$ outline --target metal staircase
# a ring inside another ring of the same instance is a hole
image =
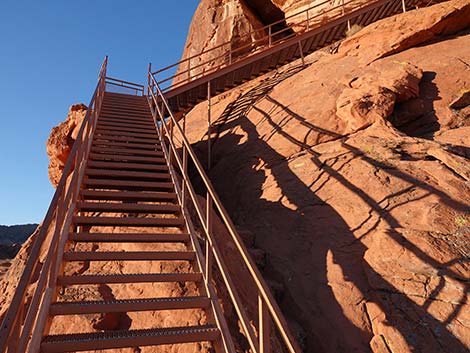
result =
[[[300,353],[300,349],[283,315],[222,204],[186,136],[185,123],[177,113],[213,95],[278,66],[296,59],[341,37],[348,26],[355,24],[367,24],[416,4],[415,0],[377,0],[366,4],[350,1],[316,16],[308,16],[313,7],[301,13],[306,19],[296,24],[306,29],[292,36],[272,31],[276,24],[267,27],[268,36],[263,39],[266,43],[254,43],[256,51],[241,55],[247,48],[230,49],[222,54],[229,60],[213,66],[210,70],[192,74],[197,67],[191,67],[193,57],[158,72],[149,71],[146,95],[144,86],[107,77],[107,57],[101,67],[97,86],[48,211],[39,231],[31,243],[23,272],[2,323],[0,334],[0,353],[45,353],[106,350],[114,351],[123,348],[154,347],[156,353],[160,345],[208,342],[214,351],[232,353],[248,349],[255,353],[283,352]],[[114,329],[80,332],[69,326],[65,332],[52,332],[54,319],[80,315],[169,311],[174,316],[187,309],[202,310],[205,320],[182,327],[162,327],[157,321],[144,328]],[[135,297],[75,301],[62,295],[67,288],[81,286],[157,284],[168,283],[195,284],[197,294],[147,298]],[[99,267],[89,265],[98,262],[106,264],[117,262],[141,263],[164,262],[184,264],[179,271],[106,272],[106,265]],[[181,68],[186,64],[189,68],[159,82],[156,76],[177,66]],[[122,251],[126,244],[145,244],[137,251]],[[83,271],[75,272],[68,270],[69,264],[84,263]],[[104,244],[118,244],[118,251]],[[175,81],[164,90],[160,85]],[[153,250],[161,244],[165,244],[164,250]],[[128,94],[116,93],[116,89],[123,90]],[[187,76],[185,80],[176,79],[180,75]],[[197,190],[191,181],[197,179]],[[208,63],[200,60],[200,68]]]
[[[1,352],[41,352],[45,353],[105,350],[115,351],[122,348],[151,347],[158,353],[158,346],[207,342],[215,352],[236,352],[238,343],[232,339],[239,331],[238,326],[229,327],[222,305],[232,307],[252,351],[262,353],[272,352],[271,341],[290,352],[300,352],[274,299],[243,244],[189,143],[159,89],[155,84],[145,97],[143,86],[106,77],[107,57],[100,71],[99,81],[51,204],[39,233],[34,239],[23,272],[10,306],[3,320],[0,335]],[[113,313],[135,313],[165,311],[176,317],[187,309],[203,311],[204,320],[181,327],[163,327],[158,321],[149,323],[149,327],[124,329],[108,328],[97,332],[91,327],[66,327],[64,332],[57,332],[53,321],[59,317],[62,323],[67,322],[67,317],[100,314],[104,317]],[[149,284],[156,285],[171,282],[184,286],[193,283],[198,294],[144,298],[140,296],[81,300],[64,295],[68,288]],[[232,269],[226,265],[226,259],[218,244],[222,232],[231,237],[231,243],[247,273],[246,281],[252,283],[254,300],[250,300],[238,292]],[[140,271],[136,273],[108,271],[108,265],[120,261],[131,263],[175,263],[176,271]],[[202,203],[189,179],[188,167],[195,168],[205,190],[206,200]],[[144,245],[137,251],[123,251],[125,244]],[[133,95],[112,92],[111,86],[129,90]],[[82,271],[70,270],[69,264],[82,263]],[[213,221],[220,216],[218,231],[213,231]],[[258,308],[247,308],[247,300]],[[163,244],[165,250],[152,250]],[[227,294],[222,298],[217,297],[220,291]],[[92,266],[99,261],[104,266]],[[116,246],[110,249],[106,244]]]
[[[247,38],[259,38],[248,44],[236,47],[229,41],[156,71],[148,70],[162,89],[174,113],[186,111],[198,103],[207,99],[208,95],[214,96],[279,67],[298,59],[303,59],[307,55],[346,37],[348,30],[355,25],[362,27],[384,18],[422,6],[431,5],[437,1],[409,0],[343,0],[339,2],[326,0],[291,15],[284,20],[276,22],[247,34]],[[285,20],[295,24],[281,28]]]
[[[190,239],[175,190],[146,98],[106,92],[98,119],[76,208],[78,215],[73,217],[72,227],[77,230],[69,235],[70,243],[104,243],[108,242],[121,243],[145,242],[149,245],[163,243],[185,243],[188,250],[182,251],[177,247],[172,251],[121,251],[117,252],[103,251],[84,252],[68,251],[63,254],[63,262],[89,261],[187,261],[193,265],[194,272],[119,274],[102,274],[60,275],[56,281],[59,286],[108,284],[176,282],[201,282],[203,277],[196,260],[196,253],[190,243]],[[47,336],[41,341],[41,352],[63,352],[121,348],[203,341],[217,341],[221,336],[218,328],[213,321],[209,325],[163,328],[151,328],[143,330],[128,330],[55,335]],[[203,286],[199,286],[200,296],[192,297],[151,298],[144,299],[138,298],[116,300],[76,302],[62,301],[53,303],[48,314],[54,316],[169,310],[173,311],[198,308],[211,311],[211,301]],[[121,227],[123,233],[106,233],[89,230],[104,226]],[[135,233],[134,228],[140,228],[148,231]],[[155,228],[161,229],[163,233],[156,233]],[[109,213],[115,216],[102,216]]]

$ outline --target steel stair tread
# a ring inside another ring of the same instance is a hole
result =
[[[116,117],[120,118],[124,120],[133,121],[131,120],[138,121],[152,121],[152,117],[150,112],[147,114],[140,113],[136,112],[132,113],[133,112],[129,112],[123,113],[125,112],[115,111],[103,110],[102,112],[101,110],[99,117]]]
[[[115,135],[126,137],[135,137],[144,139],[157,140],[158,140],[158,136],[157,136],[156,132],[150,133],[145,133],[127,132],[119,131],[112,129],[101,129],[97,128],[95,132],[95,136],[117,136]]]
[[[147,299],[132,299],[110,300],[93,301],[71,302],[58,302],[51,304],[50,311],[50,315],[56,316],[59,315],[75,315],[99,313],[106,312],[106,313],[115,312],[127,312],[169,310],[205,308],[209,307],[210,301],[209,297],[200,296],[186,297],[151,298]]]
[[[207,325],[203,326],[193,326],[170,328],[112,331],[61,335],[55,335],[45,336],[41,344],[41,353],[57,353],[106,349],[114,349],[141,346],[150,346],[168,344],[174,344],[217,340],[221,336],[219,331],[214,325]]]
[[[133,124],[154,124],[154,121],[152,117],[146,118],[133,118],[128,116],[114,115],[100,115],[98,119],[98,121],[108,121],[120,123]]]
[[[99,160],[99,161],[108,160],[112,161],[133,162],[149,163],[160,164],[166,164],[166,158],[153,157],[122,155],[92,153],[89,154],[89,159],[94,161]]]
[[[122,274],[104,274],[82,275],[58,276],[56,281],[60,285],[69,285],[92,284],[115,284],[138,283],[182,282],[198,282],[202,280],[202,274],[198,272],[176,272],[174,273],[144,273]]]
[[[154,189],[167,189],[174,190],[174,185],[170,182],[157,182],[135,181],[120,180],[106,179],[94,179],[86,177],[83,183],[90,189],[90,187],[100,188],[107,189],[121,189],[125,190],[130,189],[145,189],[149,190]]]
[[[147,101],[136,101],[121,99],[117,99],[107,98],[109,99],[104,99],[103,102],[102,107],[121,106],[143,109],[148,109],[149,107]]]
[[[98,120],[98,124],[95,126],[99,129],[125,129],[122,131],[148,132],[155,132],[155,125],[153,124],[132,124],[113,122]]]
[[[119,126],[109,125],[98,123],[97,126],[97,130],[102,131],[100,130],[109,131],[120,131],[124,132],[143,133],[147,133],[156,134],[156,132],[155,127],[149,127],[147,128],[143,127],[139,127],[133,126],[135,127]]]
[[[91,190],[85,189],[87,190],[81,190],[80,194],[83,198],[88,199],[116,200],[131,200],[152,201],[156,201],[160,202],[165,201],[176,201],[177,197],[175,192],[166,192],[144,191],[121,191]]]
[[[102,110],[111,109],[109,110],[120,109],[132,111],[137,111],[148,112],[149,110],[149,106],[147,105],[136,102],[130,102],[116,101],[112,102],[104,100],[102,106],[101,105]]]
[[[190,235],[187,233],[91,233],[84,232],[80,233],[73,233],[69,234],[69,240],[77,242],[82,242],[123,243],[187,243],[190,239]]]
[[[151,149],[145,149],[123,148],[101,147],[92,146],[91,150],[93,154],[94,153],[114,154],[127,155],[137,155],[144,156],[163,157],[164,153],[160,151]]]
[[[125,203],[116,203],[94,202],[79,202],[76,206],[78,210],[89,212],[112,212],[135,213],[177,213],[181,211],[180,206],[173,204],[147,204]]]
[[[96,251],[92,252],[64,252],[64,261],[192,261],[195,257],[195,252],[191,251],[120,251],[116,252],[108,251],[103,251],[101,252]]]
[[[86,175],[91,176],[97,176],[114,177],[127,178],[148,179],[171,180],[171,177],[169,173],[146,172],[128,171],[124,171],[103,169],[99,169],[87,168],[86,171]]]
[[[155,142],[147,143],[141,143],[117,142],[95,140],[94,139],[93,144],[95,147],[100,146],[108,146],[108,148],[118,147],[119,148],[133,149],[139,151],[145,150],[152,151],[156,151],[162,155],[163,157],[162,149],[159,143],[153,143]]]
[[[151,114],[148,107],[142,109],[138,107],[126,105],[105,105],[107,106],[102,105],[100,113],[101,112],[104,114],[112,114],[131,115],[142,116],[147,117],[145,116],[150,116]]]
[[[156,134],[154,136],[150,137],[141,137],[119,134],[115,134],[103,132],[96,132],[94,136],[94,141],[97,140],[106,140],[117,141],[145,143],[158,143],[158,138]]]
[[[108,161],[99,161],[89,160],[87,164],[87,168],[109,169],[116,170],[135,170],[158,171],[168,171],[168,167],[165,162],[165,164],[156,164],[134,163],[122,161],[118,162]]]
[[[128,217],[102,217],[75,216],[73,219],[73,223],[77,225],[102,226],[113,226],[146,227],[182,227],[184,224],[184,219],[180,217],[178,218],[150,218]]]
[[[135,121],[134,118],[131,122],[124,118],[118,116],[104,115],[100,115],[98,119],[98,122],[116,123],[121,124],[126,124],[139,125],[139,124],[155,126],[154,122],[153,117],[149,118],[143,118],[137,119],[141,121]]]

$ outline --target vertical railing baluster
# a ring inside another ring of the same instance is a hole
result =
[[[271,24],[268,28],[268,42],[269,42],[268,46],[271,47],[272,45],[272,28]]]
[[[271,353],[270,340],[270,321],[269,312],[267,307],[263,299],[259,293],[258,298],[259,322],[259,353]]]
[[[205,243],[206,243],[206,249],[205,278],[208,283],[210,283],[212,275],[212,247],[209,238],[212,238],[212,209],[213,201],[209,191],[207,191],[206,198],[206,223],[207,235]]]
[[[208,159],[207,163],[208,169],[209,171],[211,167],[211,83],[212,82],[208,81],[207,87],[207,91],[208,111],[208,133],[207,131],[208,139]]]
[[[191,61],[192,60],[188,59],[188,66],[187,64],[188,68],[187,67],[188,75],[188,79],[187,79],[189,83],[191,80]]]
[[[308,8],[306,12],[307,22],[307,31],[311,30],[310,29],[310,21],[309,10]]]

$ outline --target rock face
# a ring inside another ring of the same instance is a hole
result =
[[[308,67],[295,63],[213,98],[212,165],[209,175],[256,262],[264,274],[306,353],[372,352],[376,353],[441,352],[464,353],[470,350],[470,264],[470,212],[469,208],[470,174],[470,27],[468,9],[470,0],[456,0],[384,20],[365,28],[342,44],[338,54],[319,51],[307,57]],[[260,13],[261,0],[231,1],[204,0],[200,5],[188,38],[186,53],[223,42],[262,25],[272,8]],[[140,328],[150,324],[174,326],[206,322],[204,313],[195,309],[177,317],[161,312],[144,314],[122,313],[98,317],[78,316],[69,321],[54,320],[52,332]],[[70,288],[60,295],[78,300],[191,295],[198,294],[195,285],[173,284]],[[48,142],[51,182],[57,182],[86,107],[71,109],[67,121],[54,129]],[[187,115],[186,132],[203,163],[207,155],[206,103],[200,103]],[[109,262],[102,267],[119,273],[188,271],[188,264]],[[30,239],[23,247],[0,285],[2,314],[11,297],[30,247]],[[102,246],[99,251],[165,251],[165,244],[153,248],[140,244]],[[79,263],[66,268],[66,273],[100,273],[100,264]],[[167,346],[162,353],[211,352],[211,347],[191,345],[186,348]],[[283,13],[311,2],[272,0]],[[234,260],[230,265],[242,286],[243,296],[250,294],[238,265]],[[77,251],[97,251],[94,244]],[[100,231],[121,232],[119,228],[107,228]],[[230,255],[233,248],[223,246],[223,252]],[[224,307],[228,316],[233,317],[230,307]],[[215,220],[215,229],[222,226]]]
[[[12,260],[17,254],[21,249],[22,245],[35,230],[38,226],[38,224],[26,224],[20,225],[6,226],[0,225],[0,278],[8,272],[8,270],[12,263]]]
[[[206,54],[193,59],[179,67],[174,83],[186,80],[226,62],[230,59],[224,55],[230,48],[227,46],[218,47],[224,43],[230,41],[230,47],[236,48],[248,46],[245,50],[239,52],[241,54],[251,50],[250,44],[266,34],[263,30],[250,34],[251,32],[261,29],[263,25],[258,18],[246,4],[241,0],[202,0],[197,9],[190,27],[182,59],[186,59],[199,54],[203,51],[211,50]],[[197,66],[211,60],[211,65]],[[188,70],[190,70],[190,77]]]
[[[46,144],[46,150],[50,160],[49,169],[48,167],[49,178],[53,186],[56,187],[60,180],[61,176],[74,142],[78,134],[82,122],[87,112],[87,107],[83,104],[75,104],[70,107],[66,120],[53,128]]]
[[[399,21],[392,21],[385,19],[372,24],[353,37],[343,42],[339,49],[339,51],[348,55],[355,55],[361,57],[361,63],[365,64],[388,55],[396,53],[412,47],[424,42],[439,38],[439,37],[454,33],[470,26],[470,3],[466,0],[452,1],[454,7],[449,7],[448,3],[437,4],[431,7],[422,9],[418,16],[414,10],[401,15]],[[404,31],[403,28],[408,28],[413,26],[413,31]],[[387,32],[387,36],[382,35]]]
[[[265,45],[266,41],[259,40],[268,34],[263,27],[274,22],[282,21],[273,28],[273,33],[285,29],[287,25],[291,25],[307,19],[306,13],[292,16],[317,4],[318,7],[310,11],[309,15],[312,19],[317,15],[322,15],[329,9],[336,8],[342,0],[333,0],[328,2],[317,0],[304,0],[300,1],[282,0],[202,0],[199,5],[193,18],[182,57],[182,60],[197,56],[199,56],[181,64],[178,68],[176,76],[172,82],[176,83],[195,78],[198,74],[215,68],[220,65],[229,63],[230,57],[226,53],[231,49],[246,47],[234,54],[234,58],[258,47]],[[341,12],[339,8],[332,12],[327,12],[324,16],[328,17]],[[295,31],[305,30],[305,25],[291,27]],[[363,2],[364,0],[358,0],[350,3],[350,7]],[[289,35],[292,30],[287,30],[278,35]],[[312,22],[321,22],[324,18],[320,17]],[[226,41],[231,43],[222,46]],[[198,55],[206,51],[210,51],[205,54]],[[283,20],[287,17],[287,22]]]
[[[256,247],[264,251],[260,264],[273,288],[288,319],[295,321],[306,352],[468,352],[470,348],[469,265],[470,244],[469,181],[470,118],[467,93],[470,88],[470,37],[467,9],[470,1],[456,0],[384,20],[361,31],[343,44],[338,55],[320,51],[307,58],[311,65],[303,69],[295,63],[213,98],[212,167],[209,174],[237,226],[252,233]],[[201,159],[205,161],[207,150],[206,103],[200,103],[187,116],[186,129]]]

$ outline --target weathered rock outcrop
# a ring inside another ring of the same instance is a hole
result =
[[[264,267],[266,276],[277,283],[275,290],[286,314],[304,327],[305,352],[467,352],[470,348],[469,286],[470,268],[467,260],[470,249],[469,240],[469,118],[466,93],[470,86],[470,39],[467,9],[470,2],[458,0],[387,19],[373,25],[374,33],[367,28],[348,40],[336,56],[321,50],[307,58],[311,65],[304,69],[293,64],[219,96],[212,104],[212,168],[209,174],[236,224],[254,234],[256,246],[267,253]],[[206,158],[207,142],[205,116],[208,105],[201,103],[187,115],[186,128],[202,160]]]
[[[254,31],[262,28],[263,25],[258,18],[242,0],[202,0],[197,9],[190,27],[182,59],[186,59],[205,51],[210,51],[181,65],[178,69],[179,76],[175,76],[174,83],[189,79],[189,68],[191,77],[226,62],[230,58],[223,56],[230,48],[227,46],[219,46],[224,43],[230,41],[230,47],[237,48],[248,46],[245,50],[240,52],[240,54],[251,50],[250,44],[254,41],[265,36],[266,33],[262,30],[252,33]],[[211,61],[210,65],[205,65],[201,66],[199,64]]]
[[[305,30],[305,25],[295,26],[293,25],[307,19],[306,12],[292,17],[294,14],[318,4],[318,8],[310,11],[309,15],[312,20],[317,15],[323,14],[329,9],[337,7],[342,1],[336,0],[327,2],[318,0],[304,0],[300,1],[280,0],[202,0],[194,15],[182,57],[182,60],[198,56],[181,64],[178,68],[177,74],[172,83],[176,83],[190,79],[219,65],[228,63],[230,59],[227,53],[231,49],[246,48],[235,53],[234,57],[244,54],[257,47],[265,45],[267,43],[259,40],[268,34],[266,30],[262,29],[265,25],[284,20],[287,16],[287,21],[283,21],[273,28],[274,32],[281,31],[288,25],[292,26],[292,30],[297,31]],[[338,9],[333,12],[325,14],[325,18],[319,17],[311,22],[321,22],[327,18],[342,12]],[[290,30],[282,32],[279,36],[291,34]],[[353,2],[349,6],[365,1],[358,0]],[[220,46],[228,41],[230,44]],[[208,53],[200,55],[203,51]]]
[[[343,43],[338,54],[319,51],[306,58],[309,65],[306,69],[295,63],[220,95],[213,100],[212,168],[209,173],[221,198],[252,251],[307,353],[372,352],[376,353],[441,352],[464,353],[470,349],[470,270],[469,261],[470,213],[469,209],[470,149],[470,63],[469,0],[454,1],[387,19],[364,29]],[[192,27],[187,46],[190,50],[223,42],[235,35],[231,28],[235,23],[237,34],[262,25],[257,7],[260,1],[249,1],[251,10],[240,1],[202,1],[196,17],[207,16]],[[164,312],[137,318],[133,313],[99,317],[77,316],[71,322],[55,321],[52,330],[65,331],[71,327],[82,329],[140,328],[152,321],[167,325],[205,322],[204,313],[195,310],[179,317],[169,316]],[[191,295],[198,291],[195,287],[177,284],[129,286],[121,289],[88,287],[65,291],[62,295],[76,299],[95,299]],[[200,103],[187,116],[186,131],[201,159],[205,159],[207,151],[206,103]],[[57,181],[78,123],[57,127],[49,142],[56,165],[54,176]],[[148,270],[187,271],[186,264],[138,264],[112,262],[105,264],[107,270],[128,273]],[[7,276],[0,284],[3,310],[10,297],[28,251],[28,242],[17,257]],[[131,244],[125,247],[110,245],[99,250],[122,251],[166,250],[164,246],[150,249],[143,245]],[[185,350],[170,346],[165,352],[208,352],[210,347],[191,346]],[[290,6],[304,6],[308,2],[273,0],[285,13]],[[84,273],[90,269],[85,263],[66,268],[67,273]],[[211,16],[227,20],[218,28]],[[99,265],[91,264],[93,272],[100,273]],[[197,31],[204,27],[212,30],[198,35]],[[239,270],[235,260],[230,267]],[[242,286],[243,296],[250,290]]]
[[[77,136],[82,122],[87,111],[87,107],[83,104],[75,104],[70,107],[66,120],[53,128],[46,144],[46,150],[50,160],[48,171],[49,173],[49,178],[53,186],[56,187],[60,180],[64,168]]]
[[[413,11],[400,15],[396,21],[385,19],[372,24],[341,44],[339,52],[360,57],[361,64],[365,64],[388,55],[396,53],[415,46],[421,43],[427,42],[459,31],[470,26],[470,3],[466,0],[452,1],[452,7],[447,2],[422,9],[419,12]],[[413,27],[413,31],[408,31],[404,29]]]

